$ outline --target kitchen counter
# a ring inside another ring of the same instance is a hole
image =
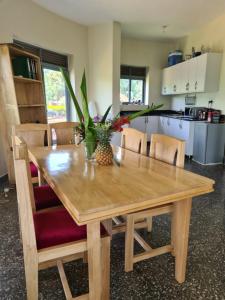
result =
[[[174,115],[178,115],[182,113],[172,110],[154,110],[154,111],[147,113],[141,116],[161,116],[166,115],[164,116]],[[120,116],[127,116],[135,112],[141,111],[139,110],[135,111],[131,111],[127,110],[128,111],[122,111],[120,112]]]

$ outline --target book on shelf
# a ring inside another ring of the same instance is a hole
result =
[[[12,61],[13,71],[15,76],[20,76],[26,78],[34,79],[36,80],[38,79],[37,70],[37,62],[32,58],[24,56],[17,56],[12,59]]]

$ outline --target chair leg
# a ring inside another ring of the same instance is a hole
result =
[[[34,253],[29,253],[29,249],[26,254],[26,256],[24,260],[25,272],[26,283],[27,295],[27,299],[32,300],[38,300],[38,263],[36,258],[35,260],[35,255],[32,254]]]
[[[38,170],[38,185],[41,186],[44,184],[44,178],[41,172]]]
[[[131,215],[127,215],[126,229],[125,238],[125,271],[128,272],[133,270],[133,261],[134,243],[134,217]]]
[[[146,218],[147,226],[147,231],[150,232],[152,231],[152,217],[148,217]]]
[[[112,238],[108,237],[104,237],[106,238],[102,238],[102,287],[103,285],[102,294],[102,300],[106,300],[110,299],[110,239]]]
[[[176,222],[177,222],[176,218],[176,214],[174,213],[173,213],[171,215],[171,244],[173,248],[172,252],[171,253],[175,258],[176,254],[176,250],[175,252],[176,248]]]
[[[101,222],[109,235],[112,237],[112,219],[109,219],[105,220]]]

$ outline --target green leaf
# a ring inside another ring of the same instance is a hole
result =
[[[102,118],[100,123],[105,123],[107,117],[110,110],[112,106],[111,104],[107,109],[103,117]]]
[[[82,101],[82,105],[84,117],[85,128],[87,131],[87,128],[92,127],[94,127],[94,125],[93,121],[90,116],[89,111],[88,105],[87,92],[87,88],[86,81],[85,70],[82,77],[82,79],[80,89],[81,89]]]
[[[74,93],[69,77],[68,73],[62,68],[60,68],[60,70],[65,81],[66,85],[67,88],[72,99],[78,116],[80,123],[82,127],[84,117],[80,107],[77,99]]]
[[[150,108],[137,112],[134,113],[128,116],[128,119],[131,120],[132,120],[138,117],[150,112],[158,109],[162,107],[164,105],[162,104],[158,105],[154,105],[152,104]]]

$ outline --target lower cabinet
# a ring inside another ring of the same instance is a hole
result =
[[[151,139],[151,134],[159,132],[159,116],[142,116],[144,117],[139,117],[131,121],[130,126],[132,128],[134,128],[140,131],[147,133],[147,140],[150,141]]]
[[[130,122],[130,126],[128,127],[134,128],[140,131],[145,132],[146,132],[146,121],[147,123],[146,119],[149,117],[143,116],[139,117],[138,117]]]
[[[178,138],[183,140],[186,142],[185,149],[185,154],[189,156],[193,156],[194,133],[194,128],[196,122],[183,120],[162,116],[161,117],[157,116],[142,116],[144,117],[139,117],[131,121],[129,127],[134,128],[140,131],[147,133],[147,140],[150,141],[152,133],[159,133]],[[120,133],[113,133],[112,143],[116,145],[120,145]]]
[[[172,136],[185,141],[186,142],[185,147],[185,154],[189,156],[193,156],[194,133],[195,122],[177,119],[166,117],[160,117],[159,124],[159,133],[167,135]]]

